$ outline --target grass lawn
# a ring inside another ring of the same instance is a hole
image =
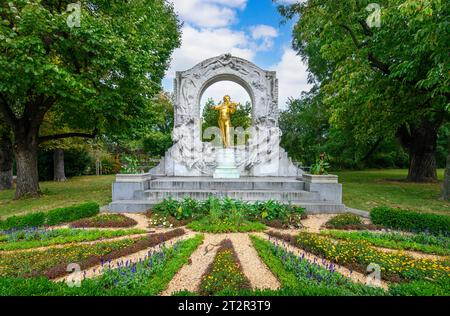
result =
[[[32,211],[44,211],[56,208],[79,204],[91,201],[96,202],[101,206],[108,204],[111,200],[111,187],[114,180],[115,176],[93,176],[75,177],[66,182],[41,182],[40,187],[43,193],[42,198],[36,198],[17,200],[13,200],[15,190],[0,191],[0,217],[7,217],[13,215],[24,213],[28,213]]]
[[[337,172],[343,185],[344,197],[344,202],[347,206],[364,210],[370,210],[374,207],[382,205],[405,208],[429,212],[450,213],[450,203],[439,199],[441,183],[437,184],[417,184],[404,182],[408,170],[394,170],[347,171]],[[43,196],[38,199],[13,200],[14,190],[0,192],[0,217],[6,217],[15,214],[25,213],[33,211],[46,210],[78,204],[90,201],[105,205],[111,201],[111,185],[114,180],[114,176],[87,176],[83,177],[75,177],[64,183],[50,182],[44,182],[40,183]],[[443,178],[443,170],[439,170],[438,174],[441,181]]]
[[[450,203],[440,199],[440,193],[442,182],[434,184],[424,184],[408,183],[403,181],[407,175],[407,170],[392,169],[392,170],[345,171],[335,173],[339,176],[339,180],[343,185],[343,198],[346,206],[368,211],[377,206],[383,205],[427,212],[446,213],[450,213]],[[438,170],[439,180],[443,179],[444,169]]]

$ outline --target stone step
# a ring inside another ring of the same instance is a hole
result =
[[[167,179],[158,179],[150,181],[149,185],[151,190],[168,190],[172,189],[181,190],[202,190],[219,191],[242,190],[260,190],[283,191],[297,191],[304,190],[304,182],[288,178],[276,178],[246,179],[244,178],[231,180],[215,179],[207,178],[199,180],[199,178],[169,178]]]
[[[108,211],[115,213],[142,213],[148,210],[152,209],[153,206],[162,201],[160,200],[123,200],[121,201],[115,201],[108,205]],[[308,202],[302,201],[291,201],[291,204],[306,208],[306,213],[310,214],[327,213],[332,214],[343,213],[348,212],[343,204],[337,204],[332,202],[322,201],[312,201]]]
[[[220,198],[228,197],[232,199],[237,199],[247,201],[260,201],[273,200],[287,203],[290,201],[315,201],[320,200],[320,195],[318,192],[296,191],[261,190],[223,190],[219,191],[209,190],[191,190],[169,189],[161,189],[153,190],[144,191],[144,198],[151,200],[162,200],[170,197],[177,200],[183,199],[186,197],[190,197],[196,200],[205,200],[212,196]]]

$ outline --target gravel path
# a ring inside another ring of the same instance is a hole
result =
[[[289,251],[293,253],[297,256],[301,256],[303,255],[308,259],[312,261],[316,260],[316,264],[324,267],[327,265],[331,264],[331,262],[316,256],[299,248],[295,247],[280,240],[279,241],[281,245]],[[335,270],[339,273],[350,279],[355,282],[366,284],[368,278],[363,274],[359,272],[355,271],[351,271],[344,267],[339,265],[335,265]],[[269,240],[269,235],[262,233],[256,233],[255,235],[264,239]],[[384,281],[380,281],[380,286],[384,289],[388,290],[388,283]],[[270,237],[271,240],[274,240],[274,237]]]
[[[230,239],[240,261],[244,273],[248,278],[253,289],[277,289],[281,286],[276,278],[260,259],[249,238],[249,234],[243,233],[232,233],[228,234],[205,234],[203,245],[198,248],[190,257],[190,264],[183,266],[171,281],[167,289],[161,294],[166,296],[179,291],[186,290],[195,293],[198,289],[202,276],[214,259],[220,242],[225,239]]]
[[[168,296],[173,293],[185,290],[192,292],[196,292],[201,281],[201,278],[207,268],[213,260],[216,254],[219,244],[225,237],[221,234],[214,235],[212,234],[205,234],[203,244],[196,249],[192,254],[190,258],[189,264],[183,266],[170,282],[166,290],[161,293],[162,296]]]
[[[301,221],[301,222],[304,227],[306,231],[315,233],[319,232],[322,226],[329,220],[337,215],[338,214],[316,214],[314,215],[308,215],[307,219]]]
[[[119,262],[126,261],[131,261],[131,265],[135,262],[139,262],[139,259],[143,260],[148,254],[150,252],[156,251],[160,249],[161,244],[154,246],[127,256],[112,260],[110,264],[111,268],[116,268]],[[108,266],[104,265],[103,268],[100,264],[96,266],[92,267],[82,271],[79,273],[85,278],[94,278],[100,276],[103,272],[104,269],[109,269],[109,264]],[[173,246],[176,242],[188,239],[196,235],[190,232],[188,232],[182,236],[174,238],[164,243],[167,247]],[[66,276],[54,280],[55,282],[68,280],[71,276]]]
[[[147,217],[145,214],[137,213],[125,213],[121,215],[124,215],[136,221],[138,224],[132,227],[131,228],[147,230],[148,232],[149,228],[149,222]]]

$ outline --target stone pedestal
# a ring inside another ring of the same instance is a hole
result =
[[[235,153],[233,149],[229,148],[222,148],[216,150],[216,156],[217,166],[213,175],[214,179],[240,179],[240,172],[236,166],[235,159]]]

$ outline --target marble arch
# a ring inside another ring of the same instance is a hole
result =
[[[248,93],[252,102],[252,135],[248,145],[235,148],[236,159],[242,176],[287,176],[298,177],[304,173],[294,165],[285,152],[279,145],[281,133],[278,127],[279,112],[278,107],[278,80],[274,71],[267,71],[260,68],[251,62],[228,54],[224,54],[201,62],[189,70],[177,72],[174,81],[174,130],[172,136],[174,144],[167,152],[160,165],[150,172],[154,174],[169,176],[211,176],[216,166],[215,155],[215,148],[209,143],[201,142],[201,124],[200,101],[203,94],[210,85],[222,81],[232,81],[242,86]]]

